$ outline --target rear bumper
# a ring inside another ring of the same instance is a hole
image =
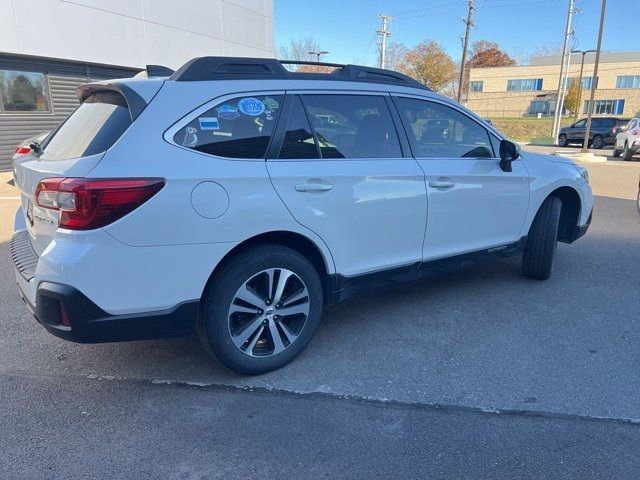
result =
[[[195,330],[199,302],[195,300],[181,303],[170,309],[165,310],[121,315],[108,314],[77,289],[71,286],[49,282],[41,282],[37,290],[35,306],[25,299],[25,302],[39,323],[52,334],[66,340],[82,343],[98,343],[178,337],[192,334]]]

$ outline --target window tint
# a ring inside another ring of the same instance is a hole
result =
[[[438,103],[422,100],[399,97],[395,99],[407,132],[415,156],[422,158],[437,158],[486,157],[490,158],[494,156],[487,130],[472,119],[454,109]]]
[[[279,156],[282,159],[300,159],[319,158],[318,151],[307,117],[304,111],[299,97],[294,96],[292,106],[287,123],[286,130]]]
[[[19,112],[50,112],[50,105],[45,75],[44,73],[7,70],[0,70],[0,112],[14,113]]]
[[[100,92],[88,97],[60,127],[42,143],[43,153],[41,159],[46,160],[61,160],[93,155],[104,152],[115,143],[132,123],[130,113],[125,100],[118,92]]]
[[[312,126],[315,131],[323,158],[394,158],[403,157],[393,121],[384,98],[380,96],[358,95],[305,95],[302,100],[307,109]]]
[[[179,145],[212,155],[231,158],[264,158],[282,103],[282,95],[243,96],[223,102],[196,117],[174,135],[174,141]]]
[[[574,127],[584,127],[586,125],[586,121],[587,120],[583,119],[574,124]]]

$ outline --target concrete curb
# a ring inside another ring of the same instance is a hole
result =
[[[590,152],[586,153],[585,152],[567,151],[557,151],[553,153],[553,155],[569,158],[575,161],[589,163],[606,163],[608,160],[606,156],[596,155]]]

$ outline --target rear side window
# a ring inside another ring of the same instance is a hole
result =
[[[320,149],[323,158],[394,158],[403,157],[393,121],[385,100],[383,96],[355,95],[328,95],[305,95],[301,98],[307,110],[311,125],[315,132]]]
[[[309,123],[308,119],[300,101],[299,97],[295,96],[292,103],[292,107],[290,111],[285,133],[279,156],[280,159],[312,159],[319,158],[318,151]]]
[[[398,97],[395,100],[410,141],[414,156],[420,158],[492,158],[494,155],[489,135],[486,129],[474,120],[455,109],[439,103],[418,99]]]
[[[116,142],[132,123],[131,116],[124,97],[116,92],[99,92],[88,97],[61,126],[48,137],[41,147],[43,151],[41,158],[45,160],[62,160],[94,155],[104,152]]]
[[[282,103],[282,95],[260,95],[239,97],[222,102],[196,117],[174,135],[173,139],[176,144],[204,153],[217,156],[231,158],[251,158],[255,159],[264,158]]]

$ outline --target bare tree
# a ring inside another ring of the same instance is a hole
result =
[[[563,42],[556,42],[554,43],[546,43],[536,48],[531,54],[531,56],[544,56],[557,55],[561,55],[563,50]]]
[[[282,60],[290,60],[312,62],[317,61],[317,56],[311,54],[308,52],[320,52],[324,50],[317,40],[311,37],[307,37],[302,39],[297,39],[291,40],[289,44],[279,46],[277,50],[277,57]],[[303,66],[293,66],[289,67],[291,70],[303,72],[325,72],[333,70],[329,67],[301,65]]]
[[[403,44],[395,42],[391,42],[386,46],[385,65],[385,69],[393,70],[404,73],[407,71],[406,58],[409,49]]]

